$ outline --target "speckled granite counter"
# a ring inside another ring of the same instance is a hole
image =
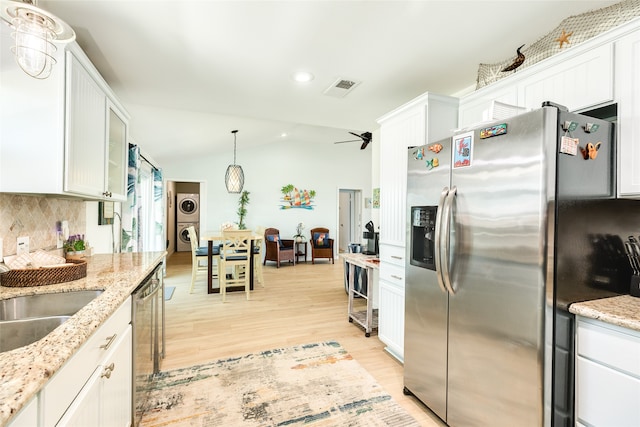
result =
[[[571,313],[589,318],[595,319],[612,324],[630,329],[640,331],[640,298],[635,297],[628,295],[619,296],[577,303],[571,304],[569,310]]]
[[[47,382],[93,333],[126,299],[137,286],[163,259],[165,252],[139,253],[95,255],[87,259],[87,277],[76,281],[44,286],[17,288],[0,286],[0,300],[15,296],[89,289],[104,289],[104,292],[44,338],[30,345],[0,354],[0,425],[5,425]]]

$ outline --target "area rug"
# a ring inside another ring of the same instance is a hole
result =
[[[314,344],[274,349],[185,368],[161,372],[155,380],[147,402],[141,409],[143,413],[140,426],[304,426],[420,426],[417,422],[386,393],[338,342],[323,342]]]
[[[172,297],[175,290],[175,287],[174,287],[168,286],[170,287],[166,287],[164,291],[164,300],[167,301],[171,300]]]

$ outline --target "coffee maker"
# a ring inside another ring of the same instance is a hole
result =
[[[363,232],[363,237],[365,240],[365,246],[363,249],[362,253],[368,255],[373,255],[378,256],[379,252],[379,233],[374,231],[374,225],[372,221],[369,221],[365,226],[367,231]]]

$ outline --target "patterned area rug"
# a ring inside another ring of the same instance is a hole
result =
[[[160,373],[150,392],[150,397],[143,411],[141,426],[368,426],[420,426],[417,422],[387,394],[338,342],[319,343],[271,350]]]

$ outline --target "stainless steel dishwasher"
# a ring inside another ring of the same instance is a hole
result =
[[[159,372],[161,360],[164,356],[165,345],[164,340],[164,287],[161,263],[142,282],[138,288],[132,293],[133,299],[132,309],[133,343],[133,349],[132,414],[133,418],[132,423],[134,427],[139,425],[154,375]]]

